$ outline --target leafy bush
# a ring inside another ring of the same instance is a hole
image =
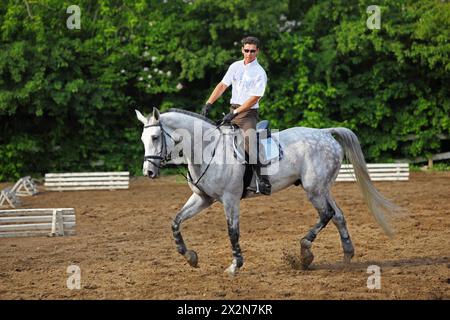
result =
[[[135,118],[134,108],[149,113],[154,106],[164,110],[174,106],[198,112],[215,85],[220,81],[230,63],[241,58],[239,39],[251,33],[262,40],[262,51],[258,58],[270,77],[267,90],[261,102],[261,117],[270,119],[274,128],[282,129],[293,126],[310,126],[315,127],[346,126],[357,132],[369,161],[381,161],[427,155],[444,151],[443,141],[435,137],[450,132],[450,101],[449,97],[450,69],[450,3],[428,0],[419,1],[389,0],[380,2],[382,21],[380,30],[367,30],[367,1],[325,0],[321,1],[285,0],[278,1],[154,0],[81,0],[77,3],[81,10],[81,29],[68,30],[66,8],[73,3],[59,0],[23,1],[8,0],[0,8],[0,180],[13,180],[26,174],[43,174],[50,171],[113,170],[129,170],[133,174],[141,174],[143,150],[140,140],[141,126]],[[211,117],[217,119],[228,107],[228,93],[214,106]]]

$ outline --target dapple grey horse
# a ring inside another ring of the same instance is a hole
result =
[[[187,164],[189,174],[188,183],[193,193],[174,219],[172,225],[173,236],[179,253],[184,256],[192,267],[198,267],[198,258],[196,252],[187,248],[181,234],[180,227],[182,223],[217,201],[221,202],[224,207],[233,257],[232,264],[225,270],[233,276],[244,263],[239,242],[239,226],[240,202],[243,191],[243,177],[245,166],[237,158],[229,157],[226,163],[210,160],[224,158],[225,154],[233,154],[232,135],[227,134],[228,126],[217,126],[210,120],[196,113],[177,109],[172,109],[162,114],[154,107],[153,113],[146,117],[136,110],[137,117],[144,125],[141,139],[145,149],[143,168],[143,174],[151,178],[156,178],[165,162],[169,160],[182,141],[183,157]],[[370,212],[378,223],[389,236],[393,234],[387,218],[396,211],[396,206],[380,194],[371,182],[361,148],[357,136],[348,128],[335,128],[317,129],[301,127],[294,127],[272,134],[284,148],[284,157],[277,163],[278,169],[270,177],[272,194],[299,182],[306,192],[309,200],[319,213],[318,221],[300,241],[301,263],[305,269],[312,263],[314,257],[311,250],[312,242],[331,219],[339,231],[344,254],[344,261],[349,263],[354,254],[354,248],[347,229],[343,213],[332,196],[330,190],[336,178],[345,155],[353,165],[357,183]],[[200,157],[200,161],[195,161],[195,149],[202,151],[209,149],[205,154],[210,155],[210,159]],[[200,138],[195,141],[196,131],[201,133]]]

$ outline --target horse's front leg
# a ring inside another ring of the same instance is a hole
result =
[[[243,264],[243,259],[241,251],[239,244],[239,220],[240,198],[237,196],[227,197],[227,198],[224,202],[224,208],[227,221],[228,229],[229,236],[232,248],[233,258],[231,265],[225,271],[230,275],[235,275],[237,271]]]
[[[201,211],[206,208],[210,206],[214,201],[213,199],[207,196],[201,196],[195,193],[194,192],[181,210],[176,216],[172,224],[172,230],[174,239],[177,246],[178,252],[185,257],[189,264],[193,267],[198,267],[198,257],[195,251],[191,250],[187,250],[185,243],[181,234],[180,227],[182,222],[194,216]]]

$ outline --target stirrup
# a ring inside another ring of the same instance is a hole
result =
[[[269,182],[267,181],[261,180],[263,179],[258,179],[257,188],[256,193],[259,193],[265,195],[270,195],[271,193],[271,186]]]

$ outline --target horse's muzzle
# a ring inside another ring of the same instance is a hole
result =
[[[148,170],[146,175],[150,178],[153,179],[157,177],[157,173],[150,170]]]
[[[150,163],[151,162],[146,161],[143,165],[143,175],[148,177],[151,179],[152,179],[156,178],[159,174],[159,169],[155,166]]]

